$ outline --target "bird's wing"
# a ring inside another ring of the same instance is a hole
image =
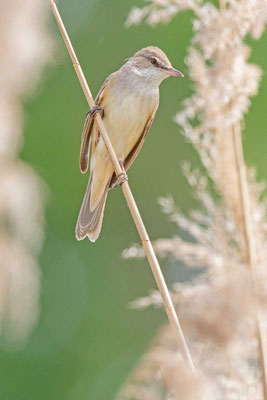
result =
[[[86,172],[88,168],[89,156],[90,144],[91,142],[94,123],[94,118],[89,115],[87,115],[83,129],[81,142],[80,157],[80,169],[82,173]],[[104,82],[100,89],[98,94],[95,100],[95,105],[101,106],[101,104],[105,96],[105,90],[107,86],[114,77],[116,73],[116,72],[110,75]]]
[[[89,155],[89,151],[91,139],[93,120],[93,118],[88,115],[87,114],[83,129],[81,142],[80,157],[80,169],[83,174],[87,171],[88,167]]]
[[[142,147],[144,143],[145,139],[153,121],[155,115],[155,111],[148,119],[140,136],[136,143],[126,158],[124,162],[124,167],[126,171],[128,170],[134,161]]]
[[[130,167],[134,161],[137,156],[143,145],[148,132],[154,119],[155,114],[157,109],[157,106],[155,110],[153,113],[148,119],[140,136],[136,143],[126,158],[124,162],[124,168],[126,172]],[[117,177],[115,173],[114,173],[110,182],[110,186],[108,187],[112,188],[117,179]]]

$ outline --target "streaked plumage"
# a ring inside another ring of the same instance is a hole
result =
[[[118,159],[123,162],[126,172],[135,159],[143,144],[147,133],[153,121],[159,102],[159,83],[170,75],[182,76],[180,72],[173,69],[166,55],[159,48],[151,46],[139,51],[131,58],[116,72],[110,75],[103,84],[95,100],[95,104],[103,109],[103,120]],[[116,179],[112,164],[94,118],[88,115],[86,119],[82,136],[82,141],[80,157],[80,167],[83,174],[87,171],[89,159],[89,150],[91,142],[90,178],[76,226],[76,236],[79,241],[87,236],[92,242],[98,238],[101,229],[105,203],[108,190]]]

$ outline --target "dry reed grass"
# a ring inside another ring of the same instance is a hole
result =
[[[204,176],[193,170],[188,163],[184,163],[183,168],[186,177],[202,207],[184,216],[175,206],[171,198],[159,199],[163,210],[178,226],[179,236],[167,239],[159,239],[154,243],[156,251],[162,256],[177,259],[189,267],[200,267],[200,274],[192,282],[174,285],[172,296],[181,316],[181,320],[201,381],[201,390],[205,398],[239,400],[267,400],[265,371],[266,293],[266,270],[267,248],[266,201],[263,197],[264,185],[256,182],[254,170],[245,168],[242,149],[241,132],[244,114],[248,111],[250,100],[257,92],[261,74],[259,67],[248,63],[250,49],[243,43],[247,34],[258,40],[267,24],[267,0],[238,0],[221,1],[218,7],[209,2],[189,0],[151,0],[144,9],[133,9],[126,24],[138,23],[145,18],[149,24],[165,23],[182,10],[193,10],[196,18],[192,24],[195,34],[186,60],[191,78],[194,82],[195,92],[190,98],[185,100],[183,110],[176,115],[175,120],[183,129],[185,137],[195,148],[206,171]],[[159,334],[156,341],[119,393],[118,399],[173,399],[200,398],[199,386],[192,375],[180,381],[179,375],[185,372],[169,331],[166,326]],[[150,296],[134,301],[132,307],[160,306],[160,297],[154,292]],[[124,252],[124,257],[142,257],[142,251],[139,246],[133,246]],[[185,395],[184,382],[195,392]],[[190,239],[186,241],[183,231]],[[168,375],[167,381],[162,377]]]
[[[32,168],[25,163],[19,160],[18,154],[23,137],[23,100],[32,92],[40,78],[40,74],[50,55],[51,45],[47,25],[47,7],[39,0],[30,0],[23,2],[16,0],[5,1],[1,0],[0,5],[0,142],[0,249],[1,256],[0,267],[0,329],[6,342],[11,345],[22,343],[34,325],[39,313],[38,299],[39,297],[40,275],[37,257],[42,242],[44,217],[43,204],[43,189],[39,178]]]

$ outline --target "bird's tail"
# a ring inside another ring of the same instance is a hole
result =
[[[90,204],[91,190],[93,175],[91,174],[86,191],[80,211],[77,222],[76,227],[76,238],[79,240],[83,240],[87,235],[91,242],[95,242],[99,236],[101,229],[108,189],[109,189],[110,181],[108,183],[105,188],[104,192],[100,200],[94,210],[90,210]]]

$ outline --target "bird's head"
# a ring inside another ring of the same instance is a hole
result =
[[[167,56],[162,50],[157,47],[153,46],[149,46],[140,50],[134,54],[134,56],[129,59],[127,63],[134,73],[138,75],[142,78],[150,83],[154,83],[158,85],[165,79],[170,76],[184,77],[184,75],[179,71],[173,68]]]

